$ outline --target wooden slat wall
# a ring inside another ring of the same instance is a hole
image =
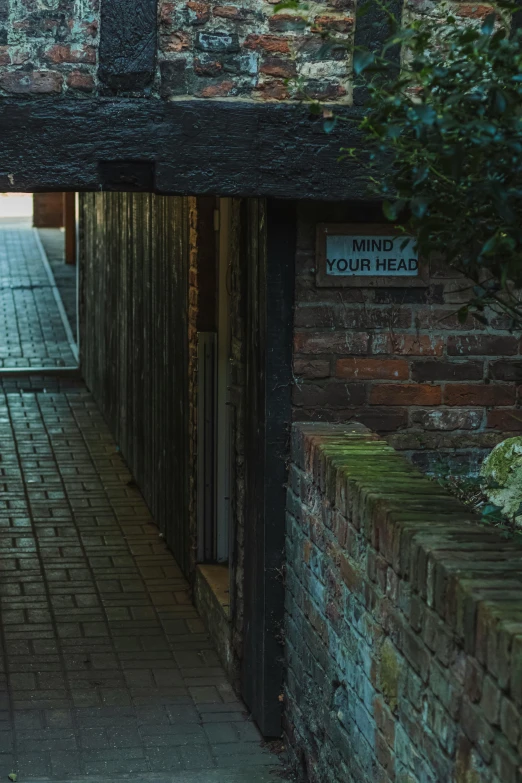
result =
[[[155,518],[182,568],[187,572],[190,567],[188,505],[188,367],[187,322],[189,241],[188,232],[188,199],[183,197],[162,197],[149,194],[117,193],[81,194],[80,201],[82,284],[82,367],[83,373]]]

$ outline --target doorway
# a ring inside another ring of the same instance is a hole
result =
[[[233,559],[235,539],[234,524],[235,504],[234,500],[235,448],[234,440],[235,414],[232,374],[232,313],[238,293],[232,290],[232,219],[234,204],[232,199],[218,198],[212,201],[210,215],[199,223],[198,289],[197,384],[197,567],[195,581],[196,601],[209,626],[230,677],[238,678],[231,643],[231,624],[234,620],[233,597],[235,593]],[[212,230],[211,248],[208,241],[209,223]],[[200,212],[206,206],[200,202]]]

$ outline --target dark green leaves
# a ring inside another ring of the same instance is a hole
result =
[[[397,220],[404,209],[406,204],[405,200],[398,200],[394,201],[383,201],[383,210],[385,217],[389,220],[393,222]]]
[[[363,50],[355,51],[353,58],[353,69],[355,75],[359,75],[371,65],[375,62],[375,57],[373,53],[368,51]]]
[[[467,305],[460,308],[457,313],[457,316],[459,323],[464,324],[467,320],[469,313],[469,308]]]
[[[482,34],[489,36],[493,33],[497,16],[494,12],[488,15],[485,19],[482,25],[481,30]]]
[[[364,74],[370,97],[360,128],[373,195],[383,199],[385,218],[396,223],[408,216],[408,230],[417,233],[419,249],[426,256],[435,256],[464,273],[477,287],[457,313],[462,323],[470,316],[485,324],[498,312],[507,312],[515,325],[522,325],[522,309],[515,292],[522,284],[522,32],[507,36],[503,14],[490,13],[480,26],[450,15],[434,24],[432,18],[419,19],[394,30],[381,54],[359,50],[354,55],[354,75]],[[386,54],[399,44],[412,55],[399,73]],[[334,126],[330,121],[324,128],[330,133]]]
[[[429,125],[433,125],[433,124],[437,118],[437,114],[433,107],[429,105],[418,105],[413,108],[413,110],[422,124]]]
[[[335,128],[339,119],[335,116],[323,119],[323,127],[325,132],[327,133],[331,133]]]
[[[278,13],[279,11],[286,10],[299,10],[300,6],[299,0],[282,0],[274,6],[274,13]]]

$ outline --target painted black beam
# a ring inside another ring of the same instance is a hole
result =
[[[157,0],[102,0],[101,7],[99,61],[98,74],[101,82],[116,93],[122,91],[136,93],[148,86],[154,79],[157,45]]]
[[[284,579],[283,575],[287,470],[290,456],[290,433],[292,414],[292,351],[294,275],[297,230],[295,205],[289,201],[268,200],[266,206],[266,251],[264,245],[264,233],[260,232],[257,259],[245,248],[245,257],[248,261],[247,338],[245,421],[245,517],[244,652],[242,666],[242,694],[264,736],[277,738],[281,733],[281,700],[284,666],[282,634],[284,618]]]
[[[361,48],[374,53],[380,54],[384,45],[390,36],[392,29],[391,14],[399,23],[402,19],[403,7],[403,0],[389,0],[385,3],[378,3],[368,0],[359,4],[360,8],[356,20],[354,39],[355,49]],[[366,85],[366,78],[360,78],[355,81],[353,93],[354,106],[361,107],[366,103],[368,96]],[[394,46],[387,50],[386,56],[389,62],[395,64],[399,72],[401,51],[399,46]]]
[[[321,121],[311,117],[306,106],[254,105],[241,102],[184,101],[176,102],[123,98],[51,99],[16,101],[7,100],[0,103],[0,191],[90,191],[108,189],[153,191],[166,194],[268,196],[287,198],[339,200],[366,197],[364,174],[354,162],[338,163],[340,146],[358,147],[363,143],[356,127],[357,113],[349,108],[342,112],[354,122],[340,123],[340,130],[328,135],[324,133]]]

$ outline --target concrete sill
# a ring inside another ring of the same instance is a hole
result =
[[[211,564],[198,564],[196,568],[196,591],[202,590],[207,594],[207,598],[210,602],[214,611],[221,613],[228,623],[230,619],[230,601],[229,578],[229,570],[227,565]]]
[[[229,570],[227,566],[211,564],[201,564],[196,567],[194,587],[194,595],[196,606],[216,647],[217,652],[229,679],[233,685],[237,688],[239,674],[237,661],[232,646],[232,624],[230,615]]]

